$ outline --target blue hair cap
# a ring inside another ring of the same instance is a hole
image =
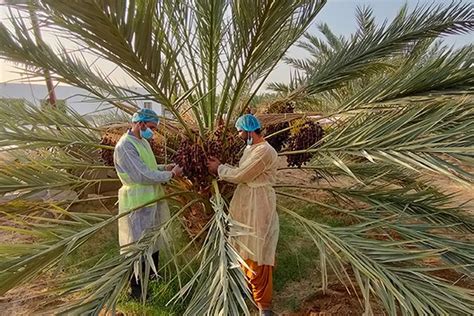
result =
[[[134,113],[132,117],[132,121],[133,123],[138,122],[152,122],[157,123],[159,122],[159,118],[155,111],[152,110],[147,108],[143,108],[145,109],[141,109]]]
[[[254,115],[250,114],[246,114],[240,117],[239,117],[235,124],[235,126],[238,130],[242,130],[248,132],[252,132],[258,129],[261,129],[261,125],[260,122]]]

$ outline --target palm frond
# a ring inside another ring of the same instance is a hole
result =
[[[449,227],[450,230],[465,233],[470,233],[474,231],[474,223],[468,215],[468,210],[450,205],[456,198],[455,194],[448,195],[440,192],[432,188],[425,188],[417,186],[394,188],[390,184],[384,185],[365,186],[361,188],[356,185],[342,188],[301,185],[291,185],[279,184],[277,188],[296,188],[304,193],[307,189],[312,191],[316,190],[328,193],[338,202],[348,206],[354,208],[353,214],[360,218],[370,221],[392,216],[399,216],[399,220],[403,221],[406,215],[410,220],[414,219],[443,227]],[[301,198],[302,194],[297,195],[280,192],[278,193],[295,198]],[[328,210],[337,211],[337,208],[327,208]],[[305,202],[311,202],[311,200],[306,199]],[[357,206],[351,206],[358,202]],[[322,206],[325,204],[318,204]]]
[[[391,316],[398,312],[404,315],[440,313],[469,313],[474,301],[469,290],[455,286],[439,278],[426,273],[431,268],[421,267],[420,262],[425,259],[440,256],[445,250],[437,249],[424,250],[410,247],[411,242],[403,241],[385,241],[368,239],[366,234],[381,225],[376,222],[341,228],[331,228],[307,219],[288,209],[280,206],[281,210],[295,218],[304,228],[321,252],[331,256],[329,260],[334,260],[329,265],[334,269],[342,269],[345,262],[349,264],[355,276],[357,283],[361,290],[367,312],[370,312],[370,296],[375,295]],[[339,271],[338,275],[343,275]]]
[[[337,37],[326,23],[321,23],[323,24],[318,25],[318,29],[324,36],[326,40],[326,41],[331,48],[331,50],[335,50],[336,51],[341,50],[344,46],[344,41],[345,43],[344,37],[341,36]]]
[[[449,265],[453,266],[453,269],[463,274],[471,279],[474,272],[474,267],[472,263],[474,259],[474,252],[470,244],[472,243],[469,237],[465,238],[465,235],[461,234],[457,235],[451,233],[452,237],[442,236],[434,232],[441,227],[423,224],[404,224],[392,223],[388,227],[407,240],[418,240],[417,245],[424,249],[446,249],[446,251],[442,253],[440,260],[447,263]],[[446,227],[449,229],[452,227]]]
[[[59,109],[42,109],[32,104],[25,102],[11,102],[8,100],[0,100],[0,122],[2,126],[0,130],[0,151],[8,150],[29,149],[48,147],[71,148],[81,146],[83,151],[91,155],[96,150],[102,146],[99,143],[100,136],[99,129],[94,126],[83,117],[72,109],[68,108],[63,111]],[[18,120],[12,119],[18,116]]]
[[[75,151],[73,155],[60,151],[34,152],[36,153],[20,152],[23,154],[16,153],[18,158],[12,163],[0,165],[0,194],[5,195],[5,198],[30,198],[35,199],[47,197],[49,191],[68,191],[76,196],[88,188],[114,183],[118,184],[119,180],[115,176],[115,172],[113,167],[106,166],[92,157],[85,159],[78,158]]]
[[[471,238],[465,234],[472,231],[472,221],[465,210],[446,205],[454,201],[453,197],[437,193],[434,199],[432,189],[413,193],[405,189],[395,190],[386,189],[385,192],[391,192],[388,197],[382,197],[383,192],[378,192],[380,199],[374,200],[360,196],[365,193],[355,194],[351,200],[341,196],[340,192],[347,192],[352,191],[347,189],[325,188],[318,188],[319,191],[330,192],[338,204],[324,202],[310,198],[301,193],[312,188],[307,186],[282,185],[276,193],[281,196],[313,205],[315,211],[319,210],[336,214],[342,214],[351,219],[350,222],[364,223],[377,222],[383,223],[385,227],[373,233],[372,237],[380,239],[397,240],[403,239],[410,240],[422,249],[443,249],[444,251],[439,260],[449,265],[453,265],[453,269],[458,271],[468,277],[472,276],[473,270],[472,261],[474,257],[474,252],[471,246]],[[303,191],[291,194],[287,191],[296,188]],[[407,194],[408,200],[401,202]],[[410,200],[411,195],[419,198],[415,198]],[[370,196],[370,189],[366,189],[368,193]],[[399,201],[393,204],[394,200]]]
[[[406,7],[402,8],[399,13],[389,25],[384,24],[377,28],[372,26],[354,36],[339,49],[324,54],[321,62],[309,60],[308,63],[314,65],[312,70],[306,73],[307,77],[307,83],[293,93],[295,98],[298,94],[312,95],[343,86],[347,82],[379,73],[387,68],[386,59],[403,53],[407,46],[424,39],[450,34],[461,34],[473,30],[472,5],[459,3],[446,5],[419,6],[409,13]],[[370,20],[370,14],[366,11],[363,15]],[[315,52],[311,47],[309,52]]]
[[[375,19],[373,14],[373,10],[369,7],[367,6],[363,6],[365,7],[357,7],[356,10],[356,18],[359,29],[357,33],[361,35],[354,35],[357,36],[362,36],[369,33],[374,31],[375,25]]]
[[[53,209],[53,213],[58,213],[64,216],[60,221],[61,225],[51,225],[59,219],[51,219],[47,215],[20,217],[14,214],[10,216],[16,226],[2,226],[1,230],[13,230],[18,233],[39,238],[36,242],[26,244],[16,250],[15,245],[3,245],[5,255],[0,258],[0,267],[1,293],[4,293],[14,287],[34,279],[39,275],[60,265],[67,256],[80,247],[102,229],[115,222],[120,218],[149,204],[166,199],[172,199],[176,196],[190,194],[186,191],[179,191],[146,203],[134,209],[114,216],[101,214],[70,212],[57,206]],[[123,284],[114,284],[103,278],[103,274],[90,274],[86,272],[77,280],[75,276],[71,276],[70,283],[65,283],[68,289],[83,290],[88,287],[77,286],[79,280],[93,288],[98,285],[98,291],[105,283],[113,288],[109,291],[103,291],[100,300],[93,300],[95,309],[99,304],[102,308],[107,302],[115,302],[120,292],[117,288],[123,289]],[[115,257],[110,260],[115,263],[120,263],[120,268],[123,268],[131,273],[133,266],[131,262],[135,262],[145,254],[149,254],[151,248],[162,234],[159,230],[164,230],[172,221],[176,220],[177,214],[161,227],[145,236],[143,244],[131,245],[127,248],[133,255],[129,262],[123,263],[123,258]],[[99,271],[104,265],[110,268],[110,262],[107,261],[96,267]],[[90,282],[90,278],[99,278],[98,282]],[[141,273],[150,273],[149,267],[146,272],[140,272],[140,277],[144,279]],[[80,308],[84,306],[79,304],[73,308]],[[118,274],[117,277],[122,278],[125,274]],[[186,209],[182,208],[178,213],[179,214]],[[84,301],[90,304],[89,298]],[[29,251],[22,251],[25,247]]]
[[[226,56],[230,58],[229,67],[231,71],[224,81],[222,97],[219,108],[219,114],[223,114],[226,107],[231,114],[238,115],[245,109],[249,101],[244,103],[235,111],[239,98],[245,97],[251,100],[270,73],[289,48],[303,33],[327,1],[296,1],[292,3],[266,2],[258,3],[250,1],[243,2],[235,2],[233,6],[233,13],[236,18],[234,37],[230,41],[239,49]],[[226,122],[231,120],[229,115]],[[230,102],[226,99],[231,96]],[[238,69],[237,73],[232,69]]]
[[[26,163],[2,166],[0,169],[0,191],[2,194],[9,193],[30,194],[43,190],[54,188],[73,188],[78,185],[84,184],[84,181],[77,177],[59,169],[52,168],[32,160],[30,164],[24,164]],[[22,169],[18,169],[20,165]]]
[[[220,117],[226,112],[230,113],[228,121],[246,106],[240,104],[240,98],[253,98],[265,79],[291,45],[299,38],[322,7],[326,1],[295,1],[290,4],[268,1],[256,3],[252,1],[240,2],[230,5],[223,1],[202,1],[185,3],[151,1],[144,4],[137,2],[92,2],[85,4],[80,1],[45,0],[36,2],[35,10],[48,24],[49,28],[68,34],[83,48],[118,65],[148,92],[151,99],[161,103],[180,120],[180,114],[176,109],[180,102],[176,102],[178,95],[186,95],[193,107],[194,116],[200,128],[213,126],[215,117]],[[40,58],[41,49],[26,35],[14,37],[7,31],[5,37],[0,41],[6,44],[2,55],[17,62],[26,61],[32,65],[50,70],[62,77],[66,77],[73,85],[81,86],[79,80],[74,81],[68,75],[73,65],[80,65],[71,57],[67,60]],[[82,71],[84,83],[88,77],[95,78],[92,82],[102,82],[114,87],[112,83],[92,72]],[[17,33],[29,34],[20,18],[16,24]],[[121,91],[106,91],[121,98]],[[27,55],[26,49],[30,47],[36,56]],[[220,83],[218,78],[223,75],[224,80]],[[97,90],[94,95],[103,96]],[[185,122],[181,121],[183,127],[187,128]],[[240,109],[234,110],[238,103]],[[26,7],[19,5],[20,10]]]
[[[201,202],[200,198],[182,207],[166,222],[159,227],[155,227],[146,233],[138,242],[125,246],[123,255],[113,257],[106,260],[99,260],[92,268],[78,274],[61,277],[58,282],[57,297],[69,298],[73,294],[76,299],[67,301],[52,309],[46,305],[46,309],[62,314],[81,313],[99,314],[102,310],[115,312],[115,306],[121,293],[129,283],[130,278],[135,277],[145,281],[141,283],[143,298],[147,296],[149,276],[153,273],[158,274],[158,270],[151,256],[154,248],[161,238],[168,247],[173,243],[173,239],[169,238],[169,231],[171,226],[183,212],[197,202]],[[188,194],[188,192],[173,194],[161,199],[167,199],[180,194]],[[115,216],[115,220],[134,211],[135,210]],[[181,271],[177,268],[178,278]],[[159,269],[164,270],[166,265]]]
[[[13,62],[26,65],[27,67],[23,72],[30,77],[36,77],[42,75],[43,69],[52,70],[52,79],[82,88],[101,100],[106,100],[109,96],[116,100],[123,100],[128,101],[127,90],[120,87],[109,79],[108,74],[104,74],[91,63],[86,61],[85,55],[79,53],[75,55],[59,44],[59,48],[56,50],[44,42],[36,43],[31,36],[29,29],[22,18],[12,17],[14,33],[3,23],[0,24],[1,33],[0,38],[1,47],[0,54],[3,58]],[[115,106],[129,113],[133,113],[133,106],[128,105],[112,100],[108,100]]]
[[[376,163],[350,155],[342,154],[338,156],[348,168],[353,173],[357,179],[362,179],[365,185],[380,184],[392,184],[402,186],[413,186],[417,184],[419,175],[417,172],[399,165],[394,165],[390,163],[380,161]],[[342,177],[348,176],[347,172],[333,163],[332,159],[324,156],[315,155],[307,164],[300,167],[280,167],[279,170],[299,170],[305,173],[307,177],[313,182],[319,183],[319,178],[331,185],[338,187],[338,180]],[[346,185],[351,187],[351,184]]]
[[[226,212],[226,205],[218,190],[217,183],[214,181],[215,196],[211,202],[215,213],[205,241],[199,255],[201,258],[201,263],[199,268],[188,283],[179,292],[174,299],[185,298],[193,288],[194,291],[184,315],[201,315],[199,314],[212,315],[218,314],[227,315],[236,315],[240,314],[251,315],[243,297],[250,297],[250,293],[241,266],[246,264],[231,244],[230,239],[233,235],[245,231],[240,225],[232,220]]]
[[[472,47],[454,51],[432,41],[443,35],[465,33],[474,29],[473,4],[419,6],[409,13],[406,5],[392,22],[376,27],[372,11],[368,7],[357,10],[358,31],[348,38],[337,37],[326,24],[319,27],[323,39],[308,33],[299,45],[310,53],[310,59],[286,58],[296,69],[289,84],[277,84],[278,100],[302,99],[301,109],[314,104],[337,122],[328,128],[325,139],[310,148],[281,154],[292,155],[304,152],[314,153],[314,159],[305,169],[326,177],[329,183],[316,186],[279,185],[278,195],[316,205],[316,209],[348,217],[344,227],[335,228],[324,226],[280,205],[280,209],[300,224],[319,250],[323,290],[327,289],[330,270],[353,291],[358,285],[368,314],[373,297],[391,314],[468,314],[474,303],[471,291],[453,285],[432,273],[440,269],[456,270],[464,277],[472,277],[474,252],[465,234],[473,231],[472,217],[446,195],[422,183],[424,171],[438,173],[470,185],[474,179],[469,167],[473,162]],[[55,80],[86,89],[96,98],[121,110],[107,120],[121,121],[136,108],[136,100],[154,100],[170,111],[189,137],[201,142],[225,115],[227,127],[249,104],[256,104],[262,84],[287,51],[304,33],[326,1],[226,1],[222,0],[170,1],[40,0],[15,6],[21,10],[34,10],[54,38],[71,42],[80,50],[68,51],[65,44],[50,45],[34,39],[26,19],[10,11],[10,27],[0,22],[0,57],[26,65],[30,77],[48,69]],[[0,203],[2,229],[27,238],[20,243],[0,245],[0,293],[61,267],[65,259],[126,213],[112,216],[75,210],[80,198],[72,202],[26,201],[27,195],[48,188],[74,189],[79,196],[87,186],[117,179],[96,176],[94,172],[111,170],[98,160],[97,150],[112,148],[98,144],[102,128],[74,112],[35,108],[29,104],[11,104],[0,100],[0,150],[20,153],[11,164],[0,167],[0,194],[25,193],[18,199]],[[163,277],[181,288],[169,304],[186,304],[186,314],[250,314],[245,298],[251,298],[241,266],[246,264],[232,246],[234,235],[250,233],[249,228],[232,221],[215,182],[212,207],[203,193],[184,191],[180,183],[168,185],[169,193],[163,198],[174,202],[174,215],[167,223],[148,232],[141,240],[122,249],[127,255],[89,259],[94,265],[74,275],[60,275],[52,293],[67,300],[55,312],[97,314],[114,309],[120,294],[134,275],[142,279],[142,294],[146,297],[148,275],[157,270],[150,257],[151,247],[163,237],[169,258],[159,272],[172,273]],[[178,217],[198,203],[215,214],[199,233],[207,236],[202,246],[195,238],[182,248],[171,242]],[[146,92],[120,86],[90,60],[90,56],[116,66]],[[335,199],[336,203],[311,198],[317,190]],[[436,265],[426,265],[436,259]]]
[[[46,216],[40,219],[34,218],[36,224],[31,224],[28,218],[13,221],[18,227],[10,226],[2,227],[2,230],[12,229],[16,232],[39,238],[40,237],[41,242],[28,243],[18,247],[19,251],[14,249],[15,245],[3,245],[4,250],[0,265],[0,275],[1,285],[0,290],[2,294],[14,287],[34,279],[38,275],[61,263],[64,257],[68,255],[80,246],[90,238],[100,229],[106,225],[110,219],[104,219],[102,214],[96,216],[89,214],[83,218],[78,212],[73,215],[59,221],[61,225],[57,225],[58,220],[54,221]],[[61,213],[67,216],[68,212],[63,209]],[[28,251],[21,251],[21,249],[28,249]],[[56,221],[56,225],[52,224]]]
[[[472,103],[469,98],[465,101],[454,101],[442,104],[430,102],[422,105],[383,110],[375,110],[363,111],[346,121],[344,126],[334,130],[324,138],[320,147],[316,149],[308,149],[300,152],[314,152],[329,159],[348,174],[355,177],[338,155],[351,155],[360,157],[374,163],[380,161],[392,163],[415,171],[426,170],[447,176],[457,181],[467,183],[472,182],[473,176],[461,163],[471,164],[473,160],[472,153],[472,134],[471,130],[474,126],[472,116]],[[280,153],[283,155],[298,154],[298,151]]]
[[[344,48],[336,52],[327,63],[319,65],[309,79],[308,93],[312,94],[333,88],[341,83],[357,77],[364,76],[378,69],[381,59],[391,56],[402,50],[411,42],[426,38],[436,37],[445,34],[460,34],[468,32],[474,28],[472,21],[472,5],[459,3],[446,6],[433,6],[419,7],[408,13],[406,8],[402,9],[390,25],[380,27],[357,41],[348,43]]]
[[[366,106],[372,103],[396,103],[398,99],[406,97],[426,96],[427,99],[431,96],[435,98],[440,95],[447,96],[453,94],[472,93],[471,89],[473,84],[474,70],[472,66],[474,59],[473,49],[472,45],[468,45],[456,51],[443,49],[435,55],[428,56],[420,55],[419,57],[408,60],[396,70],[377,79],[369,86],[350,96],[349,99],[341,100],[341,107],[345,109],[354,108],[361,105]]]

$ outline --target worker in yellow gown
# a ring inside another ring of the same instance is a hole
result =
[[[253,233],[241,236],[237,236],[238,240],[234,240],[233,244],[250,269],[243,267],[254,299],[260,311],[260,315],[272,315],[271,307],[273,286],[272,275],[279,232],[279,221],[276,209],[276,196],[273,187],[276,181],[277,163],[277,152],[264,138],[261,134],[261,125],[258,119],[249,113],[238,119],[235,125],[241,138],[248,142],[238,167],[220,163],[218,159],[211,157],[208,161],[208,166],[210,173],[217,174],[220,179],[238,185],[229,206],[229,213],[233,219],[251,228]]]
[[[115,147],[114,156],[114,162],[118,177],[122,183],[118,197],[119,213],[134,211],[118,220],[119,242],[123,254],[127,255],[127,246],[139,241],[147,231],[160,226],[169,220],[170,215],[166,200],[156,201],[165,195],[162,185],[169,182],[172,178],[183,175],[181,167],[172,164],[164,166],[157,164],[154,154],[148,141],[153,138],[153,132],[157,127],[159,120],[157,115],[152,109],[141,109],[133,115],[131,128],[122,136]],[[130,282],[132,298],[139,298],[141,294],[141,281],[133,276]],[[153,247],[151,256],[156,269],[158,269],[159,253],[159,243]],[[141,270],[145,270],[144,263]]]

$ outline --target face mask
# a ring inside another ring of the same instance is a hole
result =
[[[248,137],[246,142],[247,144],[247,146],[251,146],[253,143],[253,139],[250,135],[250,133],[248,133]]]
[[[145,129],[147,130],[140,130],[140,136],[143,138],[148,140],[152,138],[153,137],[153,133],[151,129],[149,128]]]

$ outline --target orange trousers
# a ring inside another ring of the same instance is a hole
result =
[[[249,283],[250,288],[255,302],[258,308],[262,310],[270,309],[272,300],[272,295],[273,287],[272,276],[273,266],[267,265],[259,265],[254,261],[247,259],[245,261],[250,268],[242,267],[245,274]]]

